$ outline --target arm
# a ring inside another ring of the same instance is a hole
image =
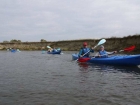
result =
[[[78,56],[80,57],[82,54],[82,49],[80,49]]]
[[[99,50],[98,55],[98,57],[107,57],[108,55],[109,54],[105,51],[101,51],[101,53]]]
[[[105,52],[109,55],[114,54],[118,52],[116,51],[112,51],[114,52]]]
[[[94,53],[94,49],[93,46],[90,50],[90,52]]]

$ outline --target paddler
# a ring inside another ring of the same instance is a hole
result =
[[[48,52],[52,52],[53,50],[54,49],[50,48],[49,47]]]
[[[97,57],[100,57],[104,58],[108,57],[108,55],[114,54],[118,52],[116,51],[109,52],[105,51],[103,44],[102,46],[101,44],[99,52],[97,53]]]
[[[87,45],[88,45],[86,41],[85,43],[84,41],[83,46],[80,50],[78,56],[81,57],[89,57],[90,56],[90,52],[94,53],[94,48],[92,47],[93,48],[88,48]]]

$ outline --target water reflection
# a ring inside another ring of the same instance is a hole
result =
[[[89,64],[87,63],[78,63],[79,66],[81,70],[85,70],[89,68]]]
[[[84,71],[88,72],[91,71],[96,70],[100,72],[115,72],[113,73],[120,72],[127,73],[131,73],[135,74],[140,75],[140,70],[139,66],[134,66],[130,67],[124,66],[118,66],[114,65],[116,66],[111,65],[97,64],[91,63],[87,63],[83,62],[85,63],[78,63],[79,69],[80,71]]]
[[[1,79],[0,86],[0,105],[58,105],[65,105],[63,104],[72,105],[92,105],[93,103],[96,105],[116,105],[118,102],[118,105],[139,105],[140,100],[139,96],[140,96],[139,88],[140,84],[140,68],[134,67],[124,67],[105,65],[96,64],[80,63],[72,62],[70,52],[66,52],[62,56],[58,55],[40,54],[40,52],[24,52],[12,55],[12,58],[10,53],[3,53],[3,51],[0,55],[1,58],[0,63],[0,81]]]

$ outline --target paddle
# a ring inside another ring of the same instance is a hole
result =
[[[46,47],[50,49],[52,47],[48,46]]]
[[[97,46],[104,44],[106,41],[105,39],[101,39],[95,47],[94,45],[94,49],[93,47],[94,50]],[[82,57],[91,51],[89,49],[89,51],[82,55]],[[80,61],[78,59],[75,61]]]
[[[58,50],[62,50],[59,48],[55,49]]]
[[[128,47],[123,50],[118,51],[120,52],[124,52],[123,51],[129,52],[134,50],[135,49],[135,45]]]
[[[62,49],[58,48],[55,50],[59,51]],[[65,54],[61,52],[60,54]]]
[[[80,58],[79,57],[78,62],[86,62],[92,58]]]
[[[135,49],[135,45],[128,47],[123,50],[119,50],[119,52],[124,52],[122,51],[128,52],[133,51]],[[87,62],[87,61],[96,57],[99,57],[97,56],[93,56],[95,57],[87,58],[79,58],[78,61],[81,62]],[[105,55],[100,55],[103,56],[108,54],[103,54]]]
[[[46,47],[49,49],[52,47],[48,46]],[[59,48],[55,49],[58,50],[62,50]]]

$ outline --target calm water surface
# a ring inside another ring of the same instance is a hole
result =
[[[24,51],[19,53],[12,53],[4,51],[0,51],[0,56],[0,105],[140,105],[140,68],[136,67],[124,67],[104,65],[90,64],[79,64],[72,60],[71,54],[75,52],[65,52],[61,55],[56,55],[42,54],[38,51],[27,51],[29,52]]]

